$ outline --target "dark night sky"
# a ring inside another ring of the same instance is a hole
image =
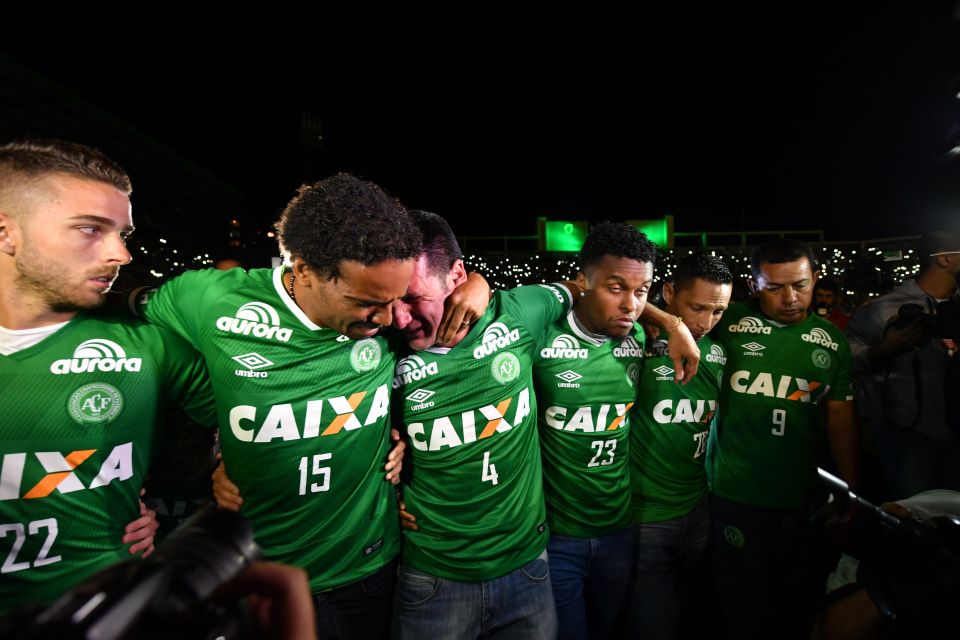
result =
[[[825,228],[829,240],[915,234],[931,227],[960,224],[960,163],[937,161],[951,145],[950,128],[960,124],[960,23],[953,17],[954,3],[767,3],[747,7],[738,2],[653,8],[586,3],[565,11],[553,3],[498,10],[489,3],[458,3],[455,10],[396,2],[387,9],[354,2],[349,9],[259,7],[247,13],[227,4],[156,4],[154,13],[132,14],[124,4],[92,14],[54,2],[43,17],[20,15],[22,27],[0,46],[7,54],[194,161],[243,193],[247,216],[269,224],[300,182],[341,170],[355,171],[385,186],[411,206],[441,212],[460,234],[533,233],[535,217],[617,219],[674,215],[679,231],[797,228]],[[322,123],[322,147],[301,145],[301,116],[306,111]]]

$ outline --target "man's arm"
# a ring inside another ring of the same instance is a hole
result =
[[[674,366],[676,382],[688,383],[697,373],[700,357],[700,351],[689,330],[679,317],[668,313],[648,302],[645,306],[641,315],[641,319],[660,328],[661,332],[668,335],[668,354]]]
[[[480,318],[486,310],[490,300],[491,290],[485,279],[478,273],[472,272],[467,274],[467,280],[457,287],[446,299],[444,313],[439,325],[437,338],[440,345],[449,344],[460,331]]]
[[[853,401],[827,400],[825,404],[828,444],[832,457],[840,476],[852,488],[857,487],[858,473],[858,434]]]

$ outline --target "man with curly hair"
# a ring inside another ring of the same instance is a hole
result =
[[[150,321],[166,326],[192,343],[205,357],[216,395],[223,460],[244,498],[243,510],[268,558],[306,568],[315,597],[318,637],[381,638],[388,628],[399,538],[394,490],[380,473],[390,451],[389,402],[397,345],[378,331],[393,321],[392,305],[405,295],[422,238],[402,205],[373,184],[344,173],[301,188],[282,214],[276,228],[289,265],[271,269],[187,272],[139,299],[141,313]]]

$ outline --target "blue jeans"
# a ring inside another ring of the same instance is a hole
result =
[[[318,640],[376,640],[388,637],[397,563],[396,558],[365,578],[338,588],[313,594],[315,610],[317,636]]]
[[[569,537],[552,533],[548,546],[551,578],[559,625],[559,639],[608,638],[612,632],[629,583],[633,554],[633,534],[628,528],[610,534],[593,538]]]
[[[457,640],[482,637],[524,640],[553,639],[557,631],[557,620],[550,583],[550,575],[546,550],[536,558],[507,575],[489,581],[463,582],[437,577],[402,564],[399,570],[394,611],[394,637],[402,639],[429,640]]]
[[[707,502],[705,501],[683,516],[659,522],[634,524],[637,548],[635,581],[633,585],[631,623],[633,637],[654,640],[678,638],[680,609],[696,567],[703,558],[709,536],[709,514]]]

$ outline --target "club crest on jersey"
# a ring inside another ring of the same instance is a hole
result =
[[[110,422],[118,416],[123,406],[123,397],[119,390],[114,386],[104,383],[91,383],[83,386],[73,392],[68,401],[68,412],[75,421],[80,424],[97,424]]]
[[[671,368],[665,365],[660,366],[655,368],[653,372],[658,374],[656,379],[659,381],[674,381],[674,369]]]
[[[838,342],[834,342],[828,332],[821,327],[814,328],[808,333],[801,335],[801,339],[805,342],[816,344],[832,349],[833,351],[837,351],[839,346]]]
[[[393,388],[396,389],[407,384],[412,381],[419,381],[429,376],[438,374],[438,363],[435,361],[428,364],[418,355],[412,355],[401,359],[397,364],[395,371],[395,376],[393,382]]]
[[[370,371],[374,369],[379,365],[381,358],[381,351],[379,343],[374,339],[366,339],[355,342],[351,352],[350,359],[351,365],[356,372],[361,373]]]
[[[418,389],[406,397],[406,399],[414,404],[409,407],[410,410],[415,411],[435,406],[434,402],[429,400],[436,392],[424,389]]]
[[[548,359],[558,358],[577,359],[588,359],[588,350],[580,347],[579,341],[575,337],[565,334],[556,337],[550,347],[544,347],[540,353],[541,358]]]
[[[508,329],[503,323],[495,322],[488,326],[484,332],[482,337],[481,344],[474,349],[473,356],[476,359],[481,359],[519,340],[520,338],[518,329]]]
[[[814,365],[822,369],[827,369],[831,366],[832,360],[830,354],[826,351],[822,349],[816,349],[811,355],[811,359]]]
[[[616,357],[621,358],[632,357],[630,358],[640,357],[643,355],[643,351],[640,346],[635,337],[631,335],[622,340],[619,346],[613,349],[613,355]]]
[[[722,348],[717,344],[712,344],[709,353],[706,354],[705,358],[707,362],[721,365],[725,365],[727,360]]]
[[[249,353],[232,357],[233,360],[246,367],[246,370],[239,369],[235,371],[235,375],[240,377],[259,378],[264,378],[268,377],[268,372],[256,370],[271,366],[275,363],[255,352]]]
[[[502,384],[506,384],[514,380],[519,376],[521,367],[519,359],[513,353],[505,352],[495,356],[491,365],[491,372],[494,378]]]
[[[747,316],[740,319],[737,324],[728,326],[728,330],[732,333],[748,333],[770,335],[773,328],[764,325],[763,321],[753,316]]]
[[[580,374],[572,370],[568,370],[554,375],[562,381],[557,383],[557,387],[562,388],[579,388],[580,384],[576,382],[584,377]]]
[[[626,372],[626,377],[628,381],[631,386],[636,386],[639,380],[640,374],[640,364],[636,362],[631,362],[628,366]]]
[[[124,372],[135,373],[141,370],[142,358],[127,358],[125,351],[120,345],[110,340],[95,338],[81,343],[74,351],[72,358],[56,360],[51,364],[50,371],[56,375],[98,372]]]
[[[273,307],[263,302],[253,301],[243,305],[235,312],[235,317],[223,316],[216,321],[216,325],[219,330],[243,335],[251,335],[262,338],[273,339],[283,342],[288,342],[292,334],[292,329],[280,327],[279,315]]]

